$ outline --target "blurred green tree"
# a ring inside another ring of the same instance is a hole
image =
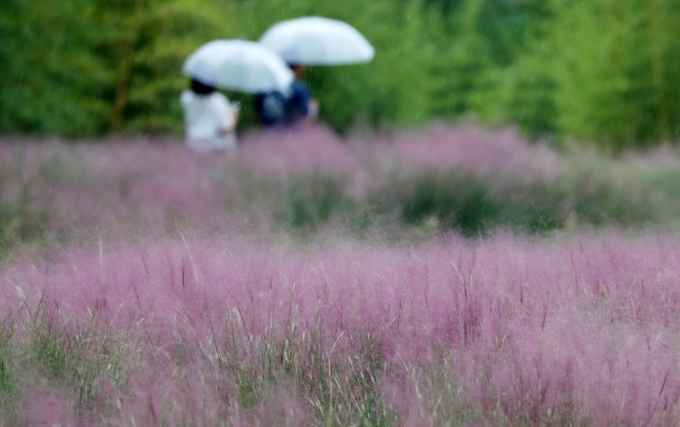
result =
[[[189,53],[207,40],[224,36],[228,31],[231,16],[228,5],[194,0],[75,0],[67,2],[37,0],[29,6],[14,0],[10,0],[0,15],[0,29],[6,42],[0,50],[0,68],[9,83],[0,87],[0,102],[3,106],[0,121],[0,132],[33,132],[63,134],[101,134],[107,131],[177,131],[181,129],[181,114],[178,102],[179,93],[186,85],[186,79],[179,72],[183,60]]]
[[[0,30],[2,37],[0,52],[0,70],[5,81],[0,87],[0,103],[2,110],[0,121],[0,132],[24,132],[35,131],[60,134],[99,133],[105,128],[105,120],[110,108],[105,99],[106,91],[112,76],[109,70],[90,52],[88,45],[90,34],[88,22],[91,17],[92,7],[88,0],[75,0],[67,2],[36,0],[30,3],[12,0],[3,3],[0,19]]]
[[[103,42],[98,48],[105,53],[105,60],[110,68],[116,70],[116,80],[108,129],[113,133],[122,132],[178,132],[182,128],[181,112],[178,99],[179,94],[187,85],[187,79],[180,72],[183,61],[191,52],[207,41],[217,38],[226,38],[232,18],[229,8],[218,3],[195,0],[96,0],[100,28],[106,29],[106,36],[101,38]]]
[[[610,145],[618,146],[632,139],[633,131],[629,115],[630,109],[627,100],[631,82],[627,72],[631,60],[626,48],[630,46],[632,33],[629,2],[621,0],[605,0],[595,3],[588,3],[571,0],[556,0],[555,8],[570,11],[555,21],[552,49],[557,51],[557,61],[554,71],[558,82],[556,100],[559,113],[557,126],[562,133],[586,141],[607,140]]]
[[[495,68],[491,56],[489,43],[478,31],[479,18],[482,12],[485,0],[470,0],[459,8],[459,13],[446,17],[445,25],[449,26],[448,30],[450,37],[437,44],[438,49],[434,58],[435,64],[431,72],[434,83],[433,102],[432,112],[436,117],[453,118],[473,113],[483,113],[486,107],[484,100],[493,86],[493,73]]]
[[[539,63],[550,65],[554,87],[553,101],[556,108],[556,132],[564,138],[568,137],[616,149],[633,146],[644,146],[657,141],[678,137],[672,133],[679,105],[677,91],[670,82],[678,78],[677,53],[678,28],[670,23],[678,21],[677,7],[669,0],[642,1],[604,0],[586,3],[573,0],[554,0],[551,4],[553,16],[550,20],[552,29],[543,40]]]

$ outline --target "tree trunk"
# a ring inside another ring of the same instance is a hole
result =
[[[669,134],[668,106],[666,102],[665,92],[666,88],[664,72],[664,46],[662,36],[663,33],[660,0],[649,0],[649,20],[650,42],[650,55],[655,107],[658,109],[656,120],[657,136],[662,140],[668,140]]]
[[[122,54],[121,63],[116,88],[116,93],[110,122],[109,135],[115,135],[119,133],[121,129],[123,120],[123,114],[128,102],[129,83],[134,57],[136,44],[141,25],[141,20],[143,0],[134,0],[134,7],[127,35],[125,39]]]

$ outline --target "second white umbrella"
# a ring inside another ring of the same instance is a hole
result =
[[[368,62],[374,58],[374,50],[370,43],[354,28],[345,22],[319,17],[304,17],[280,22],[268,29],[260,39],[260,43],[280,55],[287,63],[294,64],[319,65],[335,65]]]
[[[183,66],[183,73],[188,76],[199,81],[204,84],[247,93],[253,93],[272,90],[283,91],[289,87],[294,78],[293,73],[278,55],[258,43],[244,40],[215,40],[204,45],[187,58]]]

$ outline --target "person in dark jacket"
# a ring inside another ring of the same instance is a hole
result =
[[[319,105],[317,100],[312,97],[311,91],[307,84],[298,79],[303,75],[305,68],[303,64],[288,64],[296,77],[285,93],[278,91],[261,92],[256,95],[254,106],[256,116],[258,120],[263,127],[286,127],[315,122],[318,115],[318,111]]]

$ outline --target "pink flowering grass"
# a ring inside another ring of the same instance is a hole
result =
[[[296,425],[673,425],[678,423],[680,390],[678,331],[680,248],[677,237],[653,235],[633,241],[611,232],[603,237],[531,241],[502,236],[474,243],[453,238],[403,248],[333,239],[320,246],[305,247],[226,239],[184,238],[133,242],[124,240],[60,251],[45,259],[17,259],[2,268],[3,352],[9,407],[27,407],[41,400],[60,411],[52,419],[77,419],[90,425],[136,425],[258,425],[265,423]],[[8,422],[21,421],[22,411],[8,411]]]
[[[359,194],[369,178],[361,169],[359,161],[340,140],[325,128],[313,128],[305,131],[273,133],[258,133],[245,136],[238,151],[231,153],[197,153],[187,149],[180,140],[154,140],[136,139],[115,143],[80,142],[71,144],[53,141],[6,144],[0,147],[0,162],[2,166],[0,207],[6,206],[21,212],[48,214],[51,229],[114,229],[113,233],[126,229],[162,232],[179,224],[201,229],[228,229],[249,228],[243,224],[264,223],[264,228],[270,227],[284,204],[292,180],[317,182],[318,177],[341,180],[344,192]]]
[[[370,152],[364,155],[373,159],[380,164],[382,168],[398,167],[401,173],[412,173],[422,171],[443,171],[458,169],[477,176],[492,175],[532,181],[555,178],[562,170],[563,164],[557,152],[542,144],[530,145],[512,129],[489,130],[470,124],[465,124],[458,127],[453,127],[442,125],[433,125],[421,132],[403,132],[387,137],[379,137],[365,148]]]
[[[284,179],[292,175],[302,175],[320,171],[340,174],[345,173],[357,173],[361,166],[359,160],[341,140],[327,128],[321,127],[313,127],[308,129],[282,130],[263,131],[249,134],[242,138],[238,156],[239,161],[249,166],[256,175]]]
[[[594,152],[557,152],[545,146],[529,144],[511,130],[483,130],[470,125],[451,127],[436,125],[419,132],[341,139],[325,129],[244,135],[237,153],[203,154],[188,151],[179,140],[140,138],[116,143],[4,141],[0,147],[0,425],[248,426],[253,425],[450,425],[455,426],[524,425],[678,425],[680,390],[679,351],[680,247],[677,234],[646,230],[633,239],[608,228],[600,234],[578,234],[578,223],[638,225],[651,218],[671,223],[680,210],[676,202],[679,155],[671,148],[610,158]],[[494,226],[529,230],[533,225],[568,229],[547,239],[525,238],[492,230]],[[470,241],[442,232],[446,226],[475,236],[491,230],[490,237]],[[319,231],[312,239],[297,239],[296,230]],[[31,241],[43,238],[45,251],[29,251]],[[343,237],[364,229],[360,242]]]
[[[244,234],[299,230],[337,229],[345,223],[342,233],[409,234],[412,227],[445,231],[452,229],[472,236],[501,227],[540,232],[574,224],[618,224],[626,226],[677,222],[680,211],[675,183],[680,157],[668,147],[659,153],[628,155],[616,160],[588,151],[559,152],[544,145],[529,144],[511,129],[484,130],[468,124],[456,127],[435,125],[421,131],[356,137],[343,140],[321,126],[300,131],[255,132],[242,136],[238,150],[232,153],[196,153],[187,149],[179,139],[166,138],[100,142],[6,141],[0,144],[0,252],[7,241],[24,242],[37,235],[50,244],[89,235],[147,234],[164,235],[181,227],[211,233],[234,232]],[[661,156],[664,160],[662,170],[654,168]]]

